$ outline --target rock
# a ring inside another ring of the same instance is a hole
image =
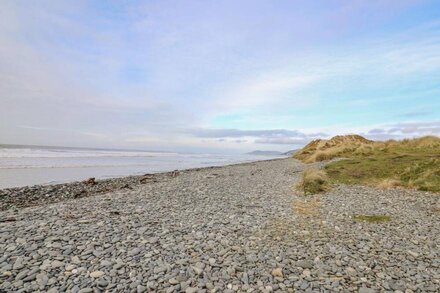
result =
[[[36,275],[36,281],[40,288],[41,289],[45,289],[43,288],[47,285],[48,281],[48,278],[46,274],[45,273],[41,273]]]
[[[56,268],[63,267],[64,265],[64,263],[60,261],[56,260],[55,260],[51,262],[51,266],[52,268]]]
[[[282,268],[276,268],[274,269],[273,269],[271,273],[273,275],[271,276],[277,277],[283,278],[281,277],[283,277],[283,273]]]
[[[111,266],[112,264],[112,262],[106,260],[102,260],[101,262],[101,266]]]
[[[17,257],[12,268],[14,270],[19,270],[23,268],[24,268],[23,259],[22,257]]]
[[[73,264],[74,264],[78,265],[82,263],[81,262],[78,256],[72,256],[71,260]]]
[[[353,268],[351,267],[347,267],[349,268],[345,268],[347,269],[345,270],[348,275],[351,276],[355,276],[357,275],[357,271]]]
[[[96,181],[94,177],[90,177],[92,178],[89,178],[83,181],[84,184],[89,185],[96,185]],[[81,293],[83,293],[82,291]]]
[[[169,282],[171,285],[175,285],[180,283],[177,279],[173,278],[171,278],[170,280],[169,278]]]
[[[157,237],[151,237],[148,239],[147,240],[150,244],[154,244],[154,243],[158,242],[159,238]]]
[[[163,266],[157,266],[159,267],[155,267],[153,271],[155,274],[161,273],[167,271],[167,267]]]
[[[94,271],[90,273],[90,277],[94,278],[98,278],[104,275],[104,272],[100,271]]]
[[[296,266],[306,269],[310,269],[314,267],[314,263],[310,261],[303,260],[299,260],[298,262],[297,260]]]
[[[24,279],[26,277],[29,270],[24,270],[20,272],[16,275],[15,280],[18,281]]]
[[[361,287],[359,290],[359,293],[375,293],[376,291],[376,290],[369,288],[365,287]]]
[[[204,271],[200,268],[196,266],[193,266],[191,267],[196,275],[201,275],[203,272]]]
[[[133,249],[129,252],[130,257],[131,256],[133,256],[138,254],[142,251],[141,250],[140,248],[135,248]]]
[[[96,283],[99,287],[103,288],[107,286],[108,286],[109,282],[106,280],[101,279],[101,280],[96,281]]]

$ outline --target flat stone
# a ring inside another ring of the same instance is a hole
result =
[[[72,263],[77,265],[81,264],[81,261],[78,256],[72,256],[71,259]]]
[[[177,279],[173,278],[171,278],[170,280],[169,278],[169,282],[171,285],[175,285],[180,283]]]
[[[64,263],[60,261],[56,260],[55,260],[51,262],[51,266],[52,268],[56,268],[63,267],[64,265]]]
[[[101,271],[94,271],[90,273],[90,277],[94,278],[98,278],[104,275],[105,273]]]
[[[29,270],[24,270],[20,272],[16,275],[15,280],[18,281],[24,279],[27,275]]]
[[[310,261],[304,260],[300,260],[296,262],[296,266],[307,269],[310,269],[314,267],[314,263]]]
[[[357,275],[357,271],[353,268],[351,267],[347,267],[349,268],[345,268],[347,269],[345,270],[349,276],[355,276]]]
[[[14,270],[19,270],[23,268],[24,268],[23,259],[22,257],[17,257],[12,268]]]
[[[138,254],[142,251],[141,250],[140,248],[135,248],[133,249],[129,252],[130,257],[131,256],[133,256]]]

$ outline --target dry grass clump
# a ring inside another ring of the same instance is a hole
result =
[[[321,206],[321,202],[317,199],[314,199],[310,201],[306,201],[297,199],[292,202],[292,208],[295,213],[295,214],[303,216],[316,216],[319,214],[319,210]]]
[[[403,184],[402,183],[400,180],[392,179],[384,179],[378,183],[377,186],[378,188],[385,189],[392,189],[400,187],[402,187]]]
[[[303,192],[305,195],[318,193],[328,191],[330,188],[328,177],[324,170],[312,169],[307,169],[302,172],[302,177],[299,183],[297,184],[296,189]]]
[[[387,215],[354,215],[353,218],[354,220],[361,221],[365,221],[371,223],[386,222],[391,220],[391,217]]]

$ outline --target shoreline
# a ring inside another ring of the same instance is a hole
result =
[[[0,188],[0,211],[23,208],[54,203],[67,200],[93,196],[119,190],[127,189],[131,189],[137,186],[166,180],[166,178],[174,176],[176,172],[181,173],[185,173],[196,172],[233,166],[238,166],[252,164],[259,162],[294,159],[290,157],[286,157],[235,163],[218,166],[211,166],[191,168],[171,171],[152,173],[147,173],[140,175],[133,175],[101,179],[96,179],[93,184],[85,182],[90,178],[86,178],[82,181],[76,181],[61,183],[54,183],[5,188]]]

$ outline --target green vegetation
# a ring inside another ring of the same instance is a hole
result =
[[[354,220],[361,221],[366,221],[370,223],[374,223],[390,221],[391,219],[391,217],[387,215],[354,215],[353,218]]]
[[[304,195],[314,194],[327,191],[330,189],[328,177],[324,170],[312,169],[308,169],[303,171],[301,180],[296,187],[296,188],[304,193]]]
[[[351,136],[339,136],[327,141],[323,140],[314,141],[293,156],[305,162],[310,162],[339,157],[347,159],[333,162],[327,165],[325,169],[332,183],[361,184],[370,185],[385,188],[391,188],[402,187],[426,191],[440,192],[440,138],[431,136],[414,139],[398,141],[374,142],[355,135]]]

